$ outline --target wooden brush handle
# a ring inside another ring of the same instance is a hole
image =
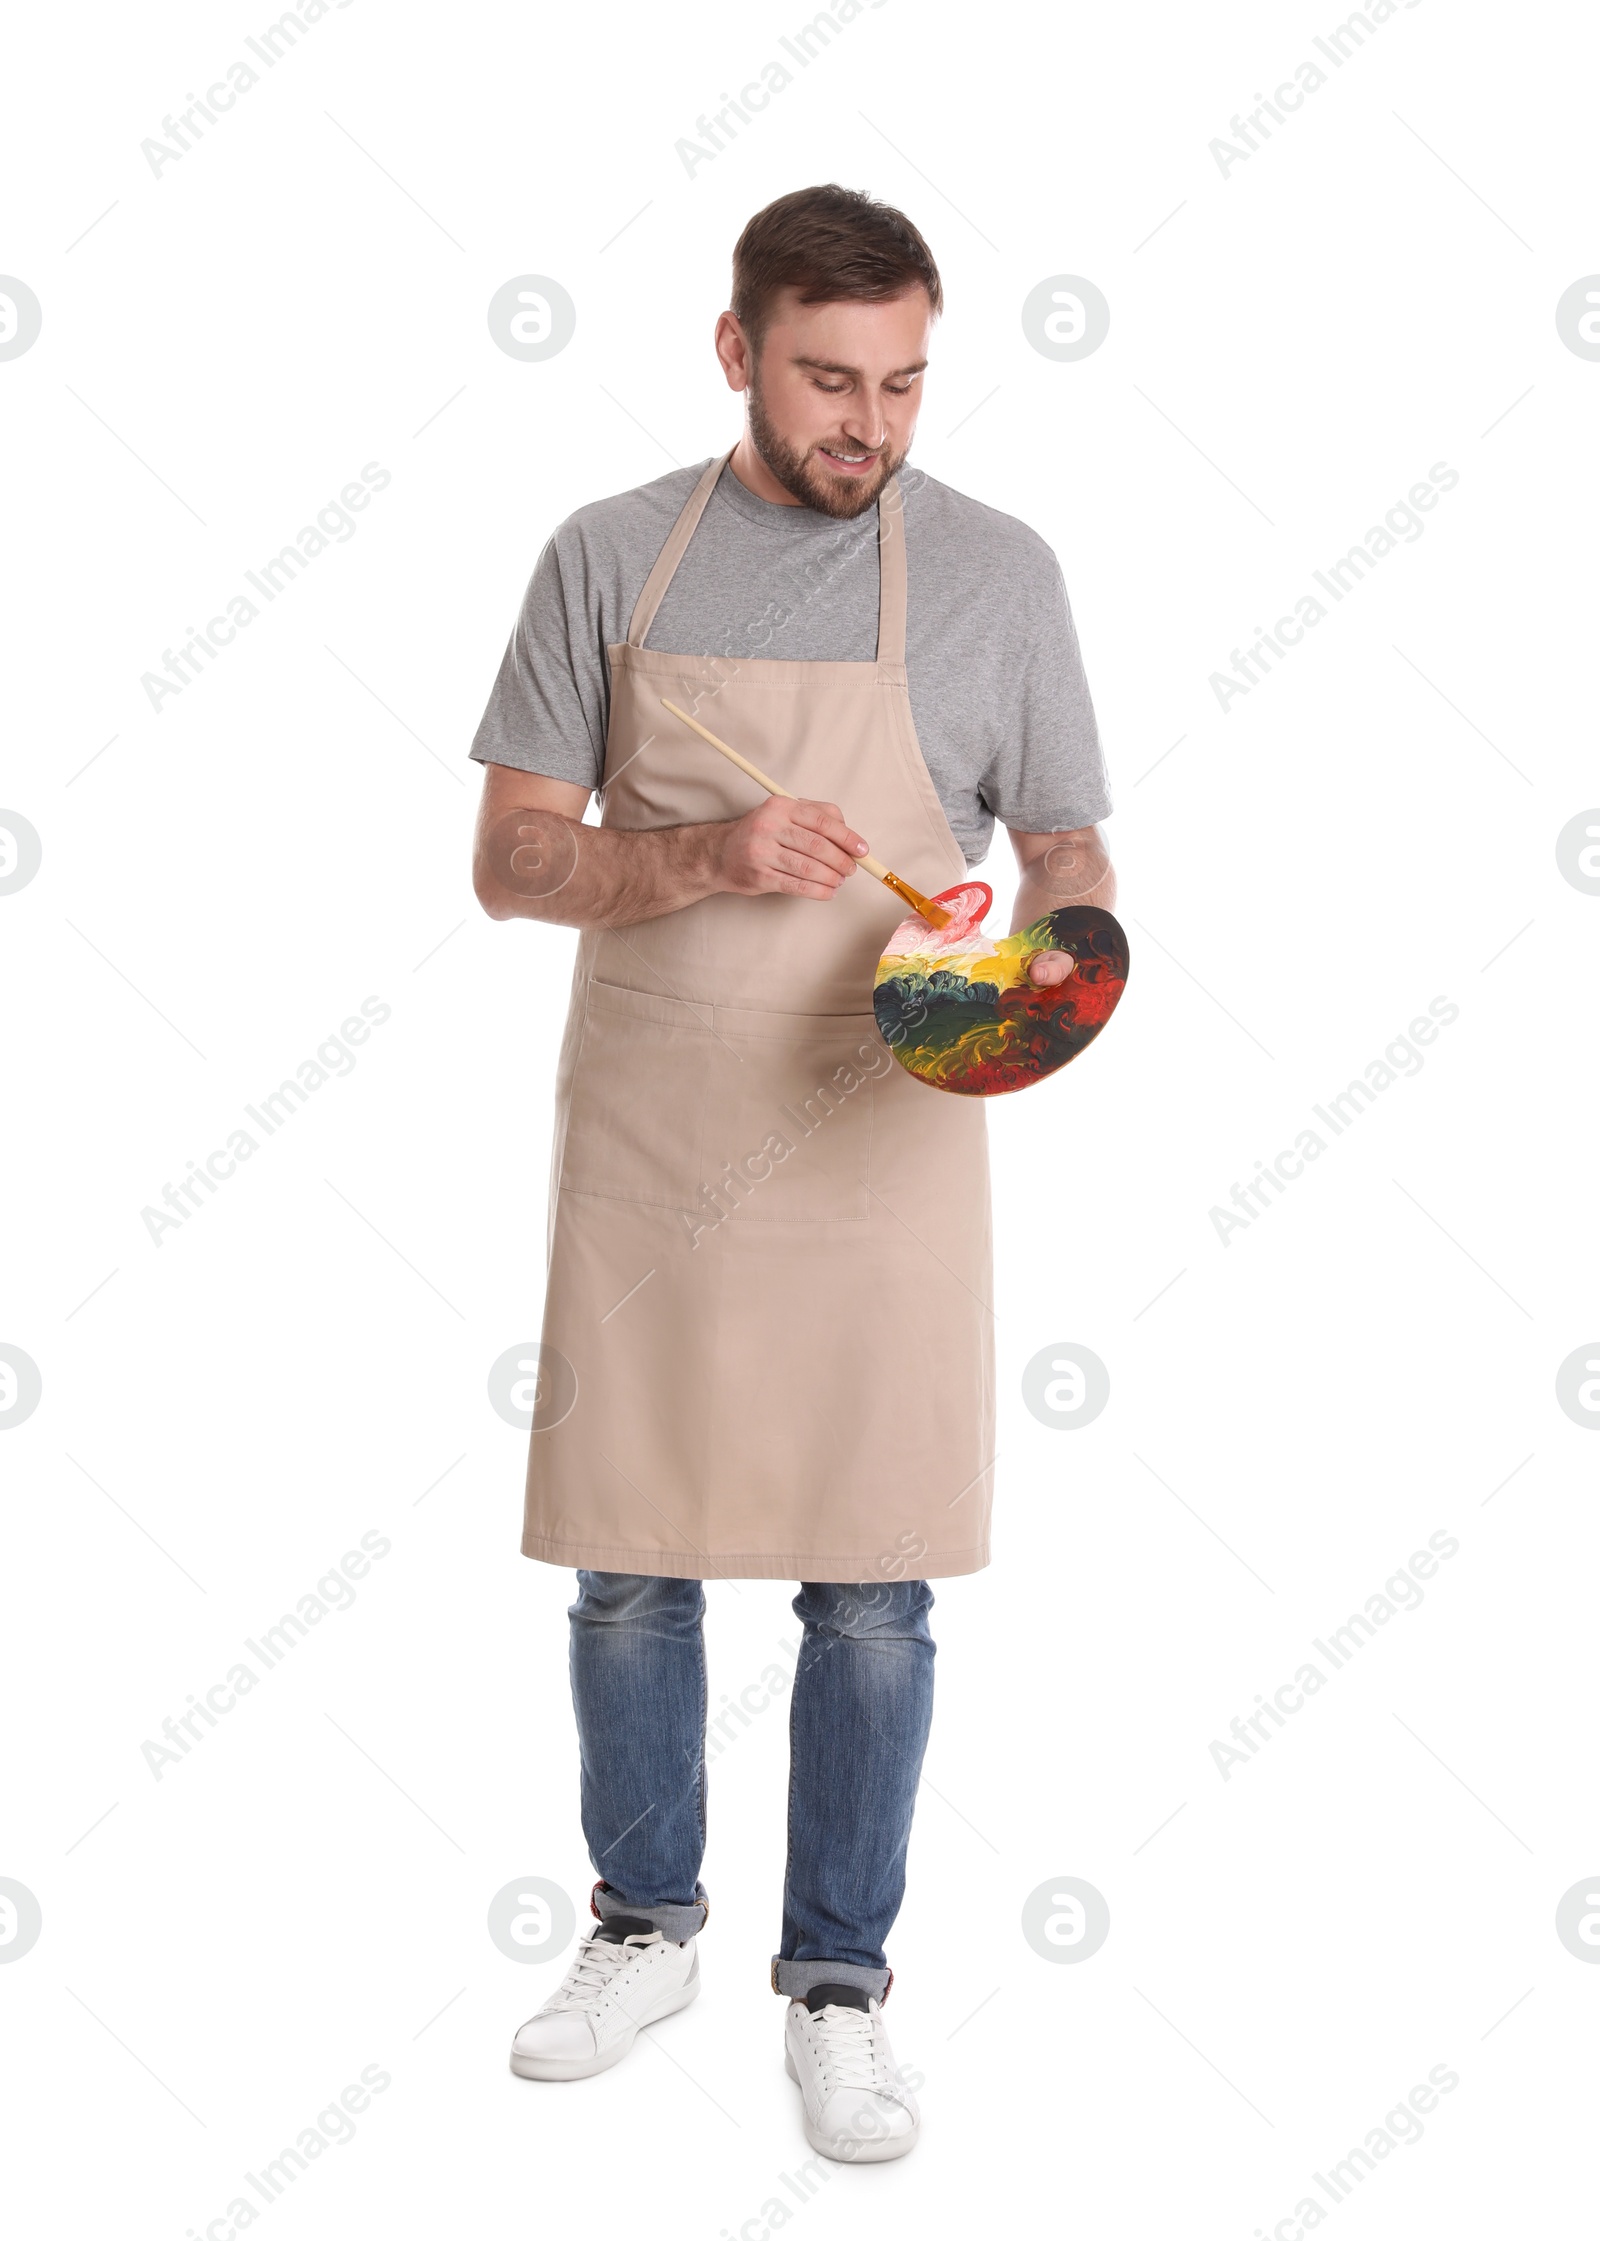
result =
[[[798,798],[771,778],[664,695],[661,704],[771,795],[792,799]],[[937,928],[949,922],[949,913],[933,903],[869,853],[854,860],[866,871],[888,887]]]
[[[789,799],[799,799],[698,722],[678,705],[663,697],[663,705],[770,794]],[[856,859],[863,869],[886,883],[893,883],[895,876],[875,858],[869,854]]]
[[[772,795],[793,799],[799,798],[767,775],[669,699],[663,697],[662,704],[707,742]]]

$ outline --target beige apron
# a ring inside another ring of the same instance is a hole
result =
[[[987,1564],[994,1417],[989,1192],[983,1103],[923,1087],[894,1061],[870,1009],[875,963],[904,906],[859,870],[831,900],[719,894],[645,923],[582,933],[558,1077],[543,1343],[571,1364],[577,1394],[561,1421],[531,1432],[523,1554],[565,1566],[661,1575],[857,1582],[962,1574]],[[800,796],[834,802],[882,860],[930,894],[967,871],[914,736],[905,669],[906,570],[901,494],[892,480],[879,499],[879,650],[873,663],[698,658],[647,651],[646,635],[726,461],[714,460],[689,498],[642,591],[625,644],[608,647],[612,693],[603,796],[605,826],[634,831],[741,817],[762,792],[661,707],[669,696]],[[556,1365],[543,1390],[570,1397],[572,1380]]]

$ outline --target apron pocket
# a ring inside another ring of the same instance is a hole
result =
[[[746,1031],[742,1022],[753,1017],[719,1008],[710,1061],[712,1089],[701,1132],[699,1186],[707,1184],[742,1223],[865,1221],[871,1212],[867,1188],[872,1144],[874,1083],[896,1066],[869,1013],[844,1015],[760,1014],[758,1031]]]
[[[592,980],[587,985],[583,1034],[574,1066],[560,1176],[561,1190],[677,1209],[694,1206],[701,1181],[700,1137],[708,1093],[708,1053],[718,1049],[710,1030],[711,1009]]]

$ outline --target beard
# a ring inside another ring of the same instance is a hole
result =
[[[907,452],[893,453],[887,442],[874,468],[858,478],[841,475],[816,458],[820,445],[802,451],[790,445],[779,435],[764,406],[759,383],[752,378],[747,399],[748,427],[756,452],[781,486],[806,506],[837,519],[854,519],[875,505],[884,486],[904,462]],[[840,438],[841,449],[860,449]]]

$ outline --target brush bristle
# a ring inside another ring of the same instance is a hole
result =
[[[952,914],[931,901],[898,875],[891,872],[880,874],[888,886],[936,931],[950,923]]]

